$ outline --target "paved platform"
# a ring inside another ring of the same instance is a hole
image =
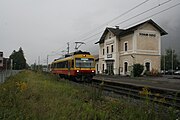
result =
[[[134,84],[142,86],[156,87],[165,89],[169,89],[176,90],[180,91],[180,74],[179,76],[171,75],[167,75],[160,77],[133,77],[135,78],[123,76],[117,75],[97,75],[93,77],[95,78],[93,79],[105,80],[117,82],[122,82],[127,83]]]

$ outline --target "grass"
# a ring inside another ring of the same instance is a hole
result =
[[[66,80],[62,80],[58,81],[57,77],[49,74],[45,74],[37,72],[28,71],[26,70],[16,75],[11,77],[4,83],[0,85],[0,119],[10,120],[15,119],[25,120],[23,119],[42,120],[46,119],[55,120],[66,120],[70,119],[77,120],[110,120],[108,119],[116,120],[114,119],[121,120],[150,120],[171,119],[175,119],[176,115],[175,117],[172,107],[171,112],[166,115],[166,117],[163,116],[162,113],[156,113],[154,108],[148,108],[150,107],[145,105],[139,106],[137,105],[122,99],[123,100],[104,96],[101,94],[101,90],[89,87],[86,87],[72,83]]]

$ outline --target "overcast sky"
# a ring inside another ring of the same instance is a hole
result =
[[[38,61],[38,56],[40,56],[41,64],[46,64],[46,59],[47,55],[52,55],[48,57],[50,62],[59,56],[52,56],[57,53],[62,54],[64,49],[65,51],[67,47],[67,42],[70,42],[70,51],[73,51],[75,46],[74,41],[82,41],[87,44],[80,47],[83,50],[89,51],[93,54],[98,54],[98,45],[93,44],[98,41],[103,31],[107,27],[112,27],[118,25],[122,28],[127,28],[140,22],[150,19],[154,20],[157,24],[161,26],[164,30],[168,32],[168,35],[162,37],[162,45],[163,49],[173,47],[177,52],[180,56],[179,44],[180,45],[179,35],[180,31],[180,5],[155,16],[148,17],[160,11],[176,4],[178,4],[179,0],[172,0],[169,2],[139,16],[129,20],[127,19],[147,10],[169,0],[150,0],[135,9],[129,13],[109,23],[107,22],[129,10],[137,5],[141,3],[146,0],[77,0],[0,0],[0,51],[3,51],[5,57],[9,57],[13,50],[18,50],[21,46],[24,52],[28,65]],[[120,24],[123,20],[127,20],[127,21]],[[102,25],[102,27],[98,27]],[[105,25],[102,24],[106,23]]]

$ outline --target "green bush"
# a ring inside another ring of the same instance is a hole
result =
[[[135,64],[134,63],[133,68],[134,77],[139,77],[143,71],[144,70],[144,66],[140,64]]]

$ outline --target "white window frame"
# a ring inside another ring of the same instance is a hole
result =
[[[115,52],[114,51],[114,45],[112,43],[111,48],[111,53]]]
[[[144,66],[146,71],[146,63],[149,62],[150,64],[150,72],[152,69],[152,61],[148,59],[144,60]]]
[[[125,63],[127,63],[127,72],[126,75],[129,71],[128,68],[129,62],[128,61],[124,61],[123,64],[123,74],[125,74]]]

